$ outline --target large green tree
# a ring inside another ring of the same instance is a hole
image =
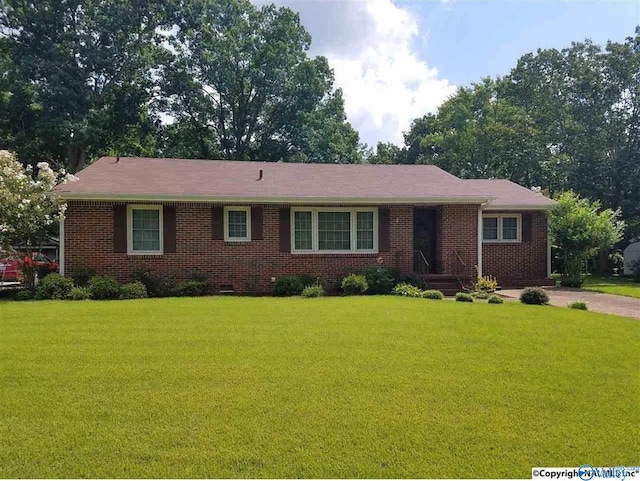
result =
[[[270,5],[258,9],[247,0],[191,0],[181,9],[176,34],[171,40],[175,60],[163,70],[167,112],[176,122],[167,130],[180,134],[178,143],[171,142],[168,149],[173,152],[187,141],[191,143],[190,153],[200,157],[220,157],[239,160],[252,159],[321,162],[353,162],[359,160],[358,135],[346,120],[341,92],[333,90],[333,74],[325,57],[310,58],[307,54],[311,38],[300,23],[298,14],[287,8],[280,8]]]
[[[168,25],[171,3],[166,1],[82,0],[41,0],[34,2],[23,0],[5,0],[0,7],[0,31],[4,36],[0,50],[5,72],[9,72],[13,79],[2,86],[4,101],[13,107],[0,121],[4,123],[1,134],[20,155],[23,163],[32,163],[43,158],[63,165],[72,172],[80,170],[91,155],[123,149],[130,153],[144,153],[154,150],[155,120],[150,116],[148,107],[153,94],[153,74],[167,52],[162,46],[158,28]],[[14,123],[22,114],[28,116],[21,126]],[[46,151],[35,158],[34,148]]]

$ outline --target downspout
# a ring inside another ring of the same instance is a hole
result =
[[[482,276],[482,252],[483,248],[482,243],[482,207],[487,204],[485,203],[479,205],[478,211],[477,226],[477,276],[480,277]]]
[[[547,278],[551,278],[552,270],[552,254],[551,237],[549,227],[549,217],[547,214]]]
[[[64,223],[64,214],[60,216],[59,225],[59,273],[64,276],[65,270],[65,254]]]

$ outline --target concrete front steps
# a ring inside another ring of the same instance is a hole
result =
[[[463,289],[458,280],[453,274],[430,274],[421,277],[427,282],[428,289],[441,290],[445,296],[454,296],[457,292],[461,292]]]

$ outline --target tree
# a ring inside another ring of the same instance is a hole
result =
[[[406,151],[392,143],[386,142],[388,143],[378,142],[375,153],[370,153],[365,160],[367,163],[376,164],[401,164],[405,163]]]
[[[173,63],[163,70],[164,90],[167,113],[177,121],[174,129],[185,139],[192,139],[194,147],[201,157],[210,158],[214,155],[227,159],[243,160],[250,159],[318,162],[358,162],[358,135],[346,121],[341,91],[333,91],[333,74],[325,57],[309,58],[306,53],[312,40],[300,23],[299,16],[291,10],[270,5],[257,9],[247,0],[192,0],[180,13],[176,35],[170,41],[175,54]]]
[[[584,280],[583,269],[587,260],[592,257],[601,249],[608,249],[622,239],[625,225],[620,218],[620,210],[602,209],[598,201],[590,201],[579,196],[573,192],[569,191],[561,194],[555,199],[557,203],[550,213],[550,231],[554,245],[558,247],[561,251],[564,262],[564,270],[562,274],[562,285],[579,288]]]
[[[55,197],[50,195],[50,191],[57,183],[72,181],[74,177],[63,172],[57,173],[52,170],[46,162],[38,163],[36,176],[31,166],[24,167],[16,160],[15,155],[5,151],[0,151],[0,197],[2,201],[0,205],[0,248],[7,251],[12,251],[14,246],[30,248],[37,245],[47,233],[48,228],[63,216],[66,205]]]
[[[7,144],[19,151],[22,162],[34,164],[43,148],[47,151],[45,158],[74,172],[82,168],[89,157],[114,149],[133,154],[153,151],[155,121],[149,114],[154,75],[158,65],[169,53],[160,45],[162,38],[157,28],[167,25],[172,4],[166,1],[124,2],[120,0],[42,0],[34,3],[21,0],[5,0],[0,8],[0,33],[4,34],[0,54],[15,80],[5,87],[16,107],[4,122],[9,131],[19,129],[14,123],[20,118],[19,112],[29,115],[27,132],[35,131],[35,135],[13,136]],[[29,149],[29,143],[37,145],[39,150]],[[139,132],[133,139],[132,132]]]

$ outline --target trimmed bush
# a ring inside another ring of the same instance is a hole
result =
[[[455,297],[456,302],[473,302],[474,300],[473,296],[467,293],[462,292],[458,292]]]
[[[82,287],[86,287],[90,279],[97,274],[96,270],[92,268],[83,267],[77,269],[72,272],[71,277],[75,286]]]
[[[273,290],[274,295],[282,297],[295,296],[300,295],[305,286],[303,284],[301,280],[298,276],[289,275],[285,275],[277,278]]]
[[[98,275],[93,277],[89,280],[88,287],[92,299],[99,300],[119,299],[120,295],[120,285],[113,277],[106,275]]]
[[[177,297],[193,297],[202,296],[206,294],[207,285],[204,281],[190,280],[186,280],[178,283],[173,291],[173,295]]]
[[[13,299],[17,301],[21,301],[32,300],[33,296],[32,292],[28,289],[23,289],[19,290],[14,294]]]
[[[443,300],[444,299],[444,295],[441,291],[437,290],[426,290],[421,293],[421,297],[425,299]]]
[[[368,285],[367,293],[376,295],[383,294],[390,294],[397,281],[397,276],[391,269],[381,266],[371,266],[365,270],[364,275]]]
[[[520,301],[525,304],[536,305],[541,305],[548,304],[549,298],[547,292],[543,289],[539,287],[526,287],[522,292],[520,296]]]
[[[325,291],[322,285],[317,284],[315,285],[310,285],[305,287],[300,295],[304,298],[313,298],[322,297],[325,295]]]
[[[497,295],[491,295],[488,299],[488,303],[491,304],[500,304],[504,303],[504,299],[501,297]]]
[[[38,299],[65,299],[69,294],[72,288],[74,287],[72,279],[63,276],[57,273],[53,273],[48,275],[40,281],[37,291]]]
[[[67,298],[71,300],[77,300],[75,301],[91,299],[90,298],[90,292],[88,288],[84,287],[73,287],[70,292]]]
[[[348,295],[359,295],[363,294],[367,291],[368,287],[367,281],[365,276],[360,274],[350,274],[343,279],[341,285],[343,292]]]
[[[568,308],[587,311],[588,309],[587,303],[584,301],[573,301],[568,304]]]
[[[135,282],[124,284],[120,287],[120,299],[136,299],[147,298],[148,294],[145,285],[139,281],[135,281]]]
[[[400,283],[393,288],[392,293],[396,295],[408,297],[421,297],[423,293],[419,288],[412,284],[406,283]]]
[[[314,286],[319,284],[319,280],[318,276],[310,274],[305,274],[298,276],[298,277],[303,287],[303,288],[309,286]]]
[[[175,277],[164,276],[156,273],[150,270],[140,270],[134,275],[134,280],[142,282],[145,286],[149,297],[168,297],[172,296],[177,284]]]
[[[489,298],[492,294],[488,292],[482,291],[475,291],[470,294],[475,298],[485,300]]]

